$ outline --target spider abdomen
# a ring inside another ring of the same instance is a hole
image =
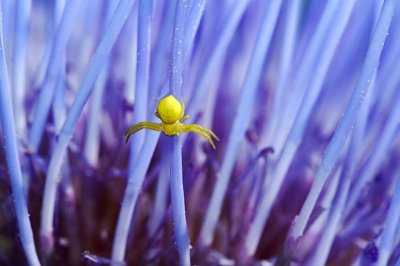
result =
[[[169,95],[160,100],[157,107],[157,113],[160,119],[165,123],[169,124],[173,123],[178,120],[182,115],[182,107],[180,103],[174,96],[170,95]]]

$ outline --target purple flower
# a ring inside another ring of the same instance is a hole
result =
[[[239,265],[393,265],[399,261],[400,230],[400,171],[399,156],[400,94],[399,83],[400,41],[398,0],[371,1],[351,0],[304,1],[298,0],[248,1],[164,0],[56,1],[5,1],[1,2],[0,105],[3,150],[0,159],[2,211],[0,215],[0,265],[11,265]],[[131,125],[144,121],[160,123],[155,114],[158,101],[169,93],[182,100],[190,117],[185,123],[194,123],[212,129],[220,139],[215,150],[199,135],[184,132],[172,137],[144,129],[134,134],[126,146],[122,133]]]

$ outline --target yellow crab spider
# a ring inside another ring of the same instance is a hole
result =
[[[168,95],[159,101],[155,115],[161,119],[162,123],[145,122],[141,122],[128,128],[123,135],[127,144],[131,136],[131,135],[143,129],[148,129],[156,131],[162,131],[167,136],[173,136],[178,135],[182,132],[193,132],[198,134],[207,139],[213,148],[216,149],[216,147],[211,137],[212,137],[219,141],[219,138],[210,130],[202,127],[196,124],[183,124],[182,122],[188,119],[189,115],[184,114],[185,110],[185,106],[182,100],[180,103],[173,95]]]

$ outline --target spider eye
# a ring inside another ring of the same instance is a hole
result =
[[[156,116],[158,116],[163,122],[168,124],[176,122],[180,117],[182,114],[182,107],[180,103],[172,94],[161,99],[158,104],[157,109]]]

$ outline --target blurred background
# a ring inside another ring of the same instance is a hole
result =
[[[192,265],[394,265],[399,258],[400,236],[400,161],[400,74],[400,42],[398,1],[348,0],[240,0],[96,0],[90,1],[68,0],[1,0],[2,18],[1,108],[0,191],[0,265],[50,265],[182,265],[182,249],[188,248]],[[157,102],[170,92],[170,78],[182,79],[182,99],[191,118],[184,123],[195,123],[214,131],[220,140],[215,151],[202,136],[191,133],[180,133],[182,161],[172,156],[168,144],[170,138],[161,133],[141,131],[126,145],[122,136],[129,126],[142,121],[161,122],[154,116]],[[175,187],[169,182],[171,165],[182,166],[183,187]],[[181,209],[170,203],[181,188],[184,192],[185,215],[175,216]],[[190,246],[182,235],[176,234],[176,224],[187,230]],[[181,73],[174,72],[174,58],[181,58]]]

